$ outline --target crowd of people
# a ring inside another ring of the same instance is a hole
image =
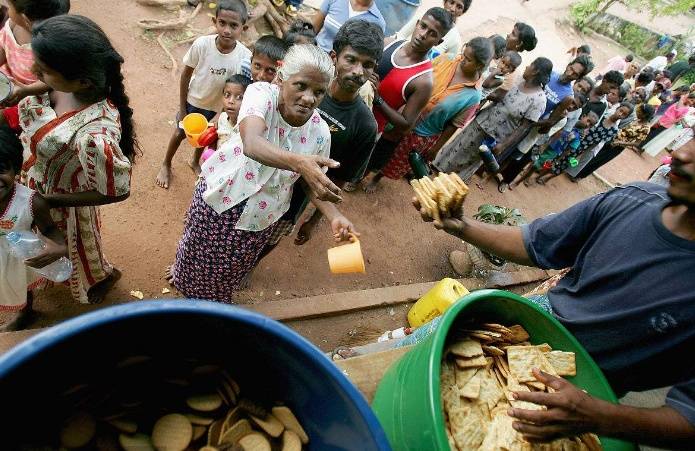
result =
[[[538,45],[533,27],[519,21],[506,36],[478,36],[463,43],[455,22],[470,8],[472,0],[448,0],[414,18],[393,36],[385,36],[385,21],[372,0],[326,0],[312,23],[299,20],[288,29],[284,39],[264,35],[249,49],[239,41],[250,15],[242,0],[218,0],[212,20],[216,33],[196,39],[186,54],[180,80],[176,124],[190,113],[199,113],[216,125],[216,139],[195,149],[189,165],[199,175],[168,279],[185,297],[230,302],[261,260],[292,232],[310,202],[316,209],[298,228],[295,244],[307,242],[320,218],[325,215],[337,242],[359,235],[352,222],[335,207],[346,193],[361,188],[373,194],[384,179],[412,178],[411,158],[424,160],[432,171],[456,172],[465,180],[496,180],[500,192],[535,183],[543,185],[563,172],[578,182],[628,148],[651,153],[656,145],[673,151],[671,186],[635,185],[595,197],[561,214],[541,219],[522,229],[485,226],[462,217],[446,218],[437,226],[510,261],[550,268],[572,268],[541,304],[575,333],[619,390],[651,388],[660,383],[679,384],[659,411],[615,411],[600,424],[585,419],[606,407],[541,374],[537,376],[560,392],[538,402],[552,407],[540,415],[514,408],[516,417],[536,424],[514,423],[528,437],[540,439],[587,430],[654,443],[684,443],[695,436],[695,405],[691,370],[678,363],[678,351],[693,343],[693,281],[681,272],[693,263],[695,151],[693,137],[695,90],[674,84],[695,67],[695,56],[677,62],[675,50],[640,67],[631,55],[613,58],[592,77],[595,67],[587,44],[570,50],[570,60],[555,64],[545,56],[523,63],[523,55]],[[0,237],[12,231],[39,230],[47,243],[43,253],[25,262],[10,252],[7,240],[0,240],[0,309],[17,313],[5,330],[23,328],[32,317],[32,291],[47,284],[24,266],[42,267],[66,255],[75,267],[67,283],[76,301],[97,304],[121,276],[103,254],[98,207],[129,198],[132,166],[140,152],[121,69],[123,59],[100,27],[87,17],[69,14],[70,0],[8,0],[9,19],[0,31],[0,64],[14,86],[0,113]],[[167,189],[172,182],[171,162],[186,135],[178,126],[173,131],[155,184]],[[663,280],[671,280],[657,296],[645,298],[639,308],[630,303]],[[571,417],[572,403],[584,400],[593,409]],[[619,359],[634,342],[644,343],[643,352]],[[645,279],[639,285],[623,277],[642,273]],[[623,249],[633,246],[626,260],[615,261]],[[672,369],[656,378],[647,368]],[[624,325],[646,322],[630,335]],[[612,304],[609,286],[621,300]],[[670,288],[681,283],[677,295]]]

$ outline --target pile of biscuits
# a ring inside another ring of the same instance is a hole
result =
[[[459,176],[455,173],[446,174],[440,172],[437,176],[430,178],[426,176],[420,179],[412,179],[410,183],[420,204],[421,212],[429,216],[435,220],[440,222],[442,216],[451,216],[457,214],[460,210],[465,197],[469,190],[467,186]]]
[[[144,375],[143,385],[138,386],[136,379],[122,385],[131,385],[131,392],[125,395],[116,386],[110,394],[101,392],[95,397],[96,390],[86,385],[78,385],[65,392],[62,397],[75,407],[75,413],[63,423],[59,433],[60,449],[85,449],[139,451],[182,451],[186,450],[205,451],[301,451],[309,441],[309,437],[291,410],[284,405],[270,405],[245,398],[238,384],[226,371],[215,365],[197,365],[184,374],[180,372],[170,377],[148,376],[149,371],[130,371],[133,376]],[[153,360],[145,355],[124,359],[117,366],[116,374],[123,373],[127,382],[130,369],[153,364]]]
[[[448,346],[445,350],[441,368],[441,398],[445,417],[447,437],[452,451],[535,450],[601,450],[602,446],[596,435],[587,433],[576,437],[559,439],[547,444],[528,443],[512,426],[514,419],[507,414],[509,407],[533,410],[545,410],[545,406],[513,399],[512,393],[523,391],[554,391],[537,380],[532,373],[533,367],[555,376],[576,376],[575,353],[554,350],[547,344],[533,345],[528,341],[529,335],[520,324],[508,327],[500,324],[485,323],[481,324],[471,324],[451,333]]]

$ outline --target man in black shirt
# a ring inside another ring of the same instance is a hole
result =
[[[329,85],[328,91],[317,110],[328,125],[331,133],[331,147],[330,158],[340,163],[340,167],[328,170],[328,175],[335,184],[341,187],[348,182],[358,182],[364,175],[364,170],[376,140],[377,126],[373,114],[359,95],[359,89],[374,71],[383,51],[383,33],[377,24],[359,20],[349,20],[337,32],[331,53],[336,69],[336,75]],[[284,235],[289,235],[306,206],[308,199],[303,189],[295,187],[289,210],[283,215],[269,243],[266,254],[277,244]],[[321,218],[320,212],[316,211],[299,229],[295,243],[300,245],[309,240],[312,230]]]
[[[691,71],[695,70],[695,52],[689,56],[688,61],[682,60],[675,63],[671,65],[666,68],[671,74],[671,80],[674,85],[682,76]]]

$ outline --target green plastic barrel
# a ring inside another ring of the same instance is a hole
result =
[[[391,366],[379,384],[372,406],[384,429],[394,450],[448,450],[449,446],[444,428],[444,420],[440,398],[440,368],[443,351],[448,333],[457,318],[509,324],[521,324],[529,333],[533,344],[548,343],[553,349],[575,352],[577,376],[566,378],[595,397],[617,404],[617,399],[608,382],[594,361],[573,336],[557,320],[528,300],[512,293],[500,290],[480,290],[465,296],[445,312],[437,330]],[[635,445],[615,439],[600,437],[606,451],[636,451]]]

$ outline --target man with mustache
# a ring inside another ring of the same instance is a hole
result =
[[[580,342],[600,367],[619,397],[628,392],[672,386],[662,407],[640,408],[612,404],[591,396],[565,380],[534,370],[536,378],[553,389],[553,393],[535,392],[514,392],[516,399],[547,406],[545,410],[510,409],[510,415],[515,417],[514,428],[531,441],[543,441],[590,431],[598,434],[662,448],[691,449],[695,439],[695,366],[692,359],[695,342],[695,151],[695,139],[674,152],[668,187],[645,182],[635,182],[592,197],[562,212],[544,217],[520,227],[485,224],[460,215],[444,219],[435,226],[490,253],[523,265],[557,269],[569,268],[569,272],[546,294],[531,299],[561,322]]]
[[[358,182],[363,176],[364,169],[376,141],[377,125],[371,110],[367,106],[359,95],[359,89],[364,84],[374,71],[383,51],[383,32],[377,24],[361,20],[350,20],[339,29],[333,42],[333,49],[330,53],[336,67],[336,75],[330,83],[328,91],[317,109],[319,113],[329,126],[331,137],[331,159],[340,162],[340,167],[329,170],[327,174],[335,184],[342,188],[346,182]],[[290,208],[280,221],[283,226],[274,235],[269,246],[274,247],[283,236],[290,233],[308,202],[308,198],[302,190],[294,190]],[[309,240],[311,232],[322,216],[318,209],[300,228],[294,243],[300,245]]]

